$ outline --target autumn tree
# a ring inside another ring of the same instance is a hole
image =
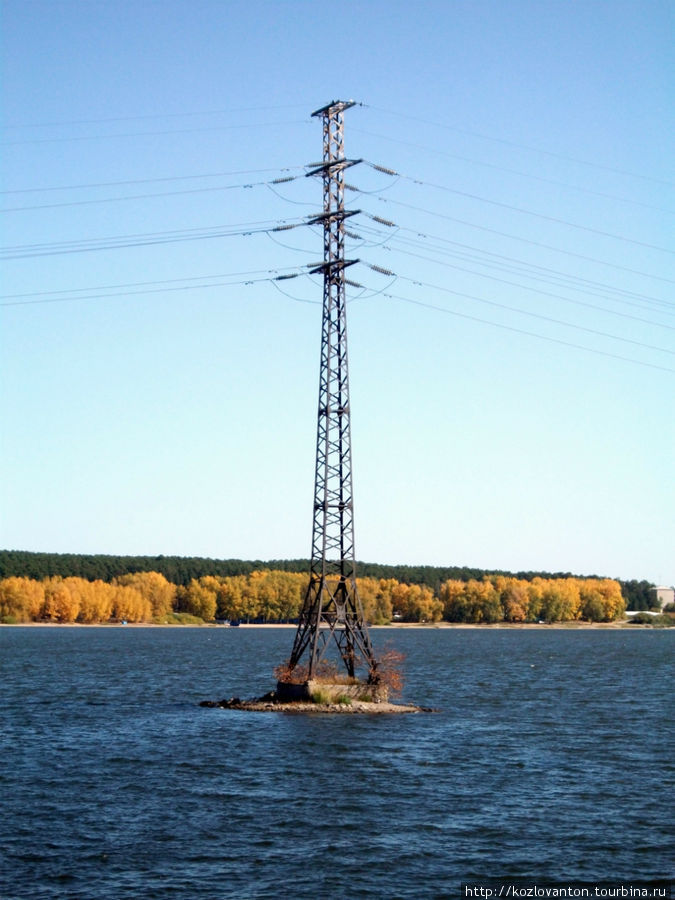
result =
[[[544,578],[536,577],[527,584],[527,596],[528,600],[527,611],[527,617],[528,621],[538,621],[543,607]]]
[[[268,591],[271,596],[271,608],[275,611],[275,621],[287,621],[297,618],[309,583],[309,576],[305,574],[274,570],[269,572],[267,576],[268,586]]]
[[[503,617],[503,610],[501,605],[499,592],[487,577],[480,581],[472,579],[465,583],[452,580],[445,582],[441,589],[441,599],[446,617],[449,621],[479,623],[483,622],[490,623],[501,621]]]
[[[243,595],[246,585],[247,580],[245,575],[238,575],[229,577],[222,578],[217,597],[217,618],[233,621],[236,621],[243,617]]]
[[[143,596],[137,588],[124,585],[113,585],[113,592],[112,617],[117,620],[137,623],[150,621],[152,614],[152,608],[149,600]]]
[[[583,618],[593,621],[613,621],[625,613],[625,602],[621,592],[621,588],[618,582],[610,579],[587,579],[580,582],[580,601]]]
[[[439,621],[442,615],[443,605],[433,594],[430,588],[415,584],[412,585],[396,582],[391,592],[391,601],[393,609],[403,621],[414,622]]]
[[[74,588],[73,579],[63,579],[55,577],[44,580],[45,601],[44,606],[44,617],[50,621],[61,622],[74,622],[77,618],[80,611],[80,600],[77,592]]]
[[[449,579],[442,584],[440,590],[440,600],[443,605],[443,618],[447,621],[455,622],[464,621],[463,615],[464,609],[464,596],[465,582],[455,579]]]
[[[163,574],[153,571],[148,572],[139,572],[123,575],[115,579],[116,585],[133,587],[138,590],[145,600],[150,603],[151,613],[153,617],[164,617],[172,611],[176,595],[176,586],[168,581]]]
[[[180,611],[189,613],[206,621],[214,620],[216,614],[218,591],[220,587],[220,581],[215,576],[204,576],[199,579],[192,579],[186,588],[181,589],[177,595],[177,604]]]
[[[108,621],[112,615],[115,593],[115,587],[100,580],[91,582],[81,578],[65,578],[63,583],[77,600],[79,610],[76,621],[89,624]]]
[[[575,579],[548,579],[542,580],[541,591],[541,607],[538,615],[547,622],[571,621],[580,617],[580,599],[578,583]]]
[[[393,613],[391,597],[391,592],[385,579],[377,579],[369,578],[357,578],[357,586],[362,605],[365,620],[374,625],[382,625],[391,623]]]
[[[247,617],[260,618],[265,622],[277,619],[278,615],[277,604],[277,593],[269,570],[255,571],[249,576],[246,593],[250,599],[250,604]]]
[[[527,583],[512,577],[496,576],[493,581],[495,588],[499,594],[504,620],[513,623],[526,621],[528,614],[528,604]]]
[[[0,581],[0,619],[13,618],[22,622],[37,620],[43,612],[44,598],[44,586],[39,582],[23,577],[10,577]]]

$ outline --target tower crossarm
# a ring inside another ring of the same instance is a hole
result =
[[[318,109],[311,113],[312,117],[322,116],[325,118],[331,115],[335,116],[347,109],[357,105],[357,101],[351,100],[345,101],[332,101],[319,109]]]
[[[323,175],[341,172],[350,167],[361,163],[364,159],[355,159],[351,160],[343,159],[337,159],[317,166],[307,173],[305,177],[310,177],[319,174]]]
[[[321,273],[329,275],[336,270],[340,271],[361,261],[359,259],[353,260],[335,259],[335,260],[324,261],[315,267],[309,270],[309,274],[316,274]]]
[[[341,210],[339,211],[332,211],[315,216],[309,219],[307,223],[308,225],[317,224],[326,224],[326,222],[343,220],[354,215],[360,214],[361,210]]]

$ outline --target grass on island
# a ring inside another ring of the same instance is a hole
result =
[[[194,615],[187,613],[172,612],[152,619],[152,624],[165,625],[204,625],[205,623],[203,619]]]

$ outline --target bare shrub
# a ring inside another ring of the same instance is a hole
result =
[[[387,646],[378,659],[376,666],[371,670],[370,679],[373,683],[386,687],[390,694],[397,696],[401,694],[404,684],[403,664],[406,655],[390,646]]]
[[[274,668],[273,673],[278,682],[293,684],[302,684],[310,680],[308,666],[304,665],[297,665],[291,668],[289,659]],[[349,684],[355,680],[339,674],[337,665],[334,661],[321,660],[316,668],[312,680],[333,683]]]

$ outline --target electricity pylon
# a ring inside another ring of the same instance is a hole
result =
[[[305,596],[289,664],[291,671],[307,656],[306,665],[309,680],[318,674],[319,665],[334,640],[348,674],[353,677],[359,667],[366,666],[369,680],[375,679],[377,664],[368,633],[356,583],[354,541],[351,443],[345,286],[345,268],[358,261],[344,259],[344,220],[357,212],[344,210],[344,170],[362,160],[346,160],[344,153],[343,112],[355,105],[354,101],[334,101],[311,114],[323,119],[323,163],[306,174],[321,176],[323,181],[323,213],[310,221],[323,226],[324,262],[310,271],[323,274],[323,309],[312,544],[309,587]]]

